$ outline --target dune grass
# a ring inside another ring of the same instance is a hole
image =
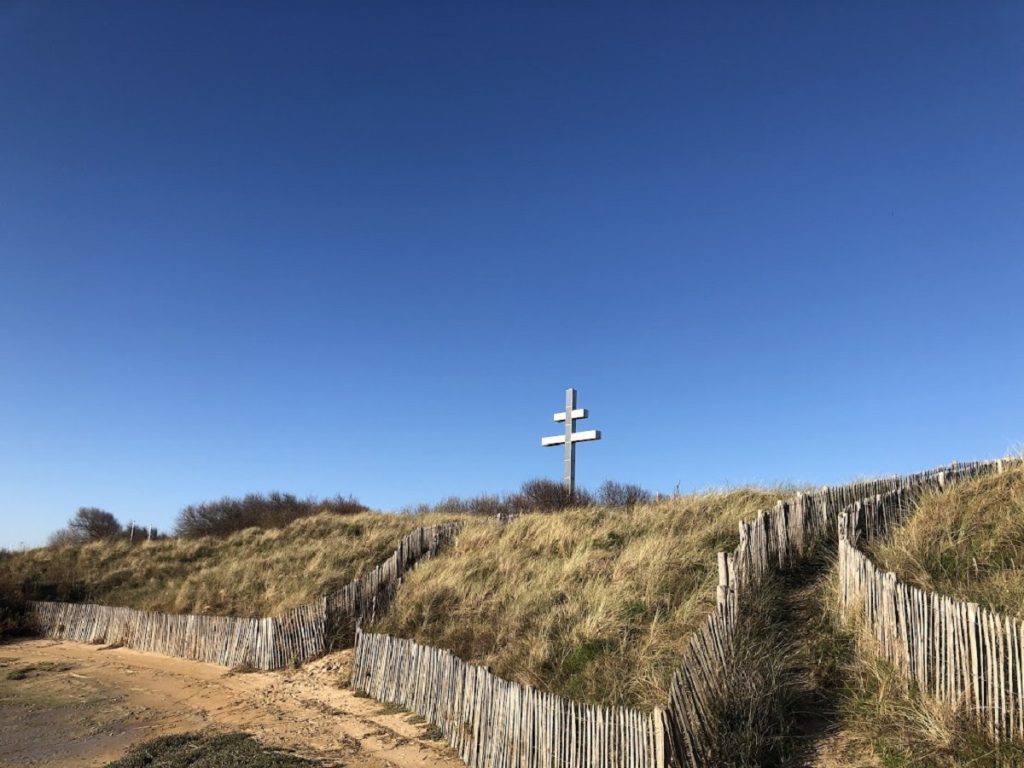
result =
[[[992,742],[970,719],[967,712],[954,710],[920,695],[913,683],[908,683],[904,675],[880,658],[874,650],[875,642],[868,629],[855,619],[846,622],[840,618],[838,572],[833,572],[825,584],[820,598],[826,618],[815,638],[815,653],[821,664],[837,668],[835,695],[837,720],[826,748],[814,764],[815,768],[838,768],[852,765],[879,766],[883,768],[956,768],[960,766],[1007,766],[1024,765],[1024,746],[1012,741]]]
[[[432,515],[396,515],[377,513],[363,513],[347,516],[326,514],[300,519],[283,528],[264,530],[251,528],[224,538],[166,539],[131,545],[125,541],[107,541],[6,553],[0,559],[0,583],[17,589],[24,581],[50,586],[84,584],[85,594],[75,597],[93,602],[166,612],[266,616],[291,608],[338,587],[390,556],[401,537],[418,527],[451,518]]]
[[[906,582],[960,599],[978,603],[1004,614],[1024,619],[1024,468],[1019,468],[954,485],[944,492],[930,492],[923,496],[917,508],[905,524],[872,546],[870,554],[878,566],[893,572]]]
[[[1006,472],[955,484],[944,490],[925,493],[906,522],[869,546],[869,553],[876,564],[915,586],[984,605],[1005,614],[1024,617],[1024,502],[1024,469],[1016,468]],[[991,742],[965,714],[923,697],[873,651],[874,640],[855,620],[847,625],[837,619],[832,635],[843,636],[858,649],[842,658],[844,683],[839,693],[840,719],[833,761],[819,761],[820,768],[861,763],[889,768],[1024,765],[1024,747],[1013,741]],[[838,617],[838,588],[833,578],[827,598],[831,614]]]
[[[465,526],[453,548],[415,568],[403,585],[389,615],[372,628],[450,649],[466,660],[489,665],[499,675],[584,701],[651,708],[665,704],[669,684],[690,632],[707,617],[713,605],[717,580],[716,552],[736,547],[737,523],[793,493],[793,488],[723,490],[668,498],[627,509],[591,506],[552,513],[528,513],[504,525],[489,517],[462,516]],[[224,538],[172,539],[130,545],[120,540],[7,554],[0,561],[0,580],[87,584],[90,601],[152,610],[260,616],[276,613],[340,586],[390,555],[400,538],[417,526],[452,519],[453,515],[394,515],[366,513],[349,516],[325,515],[301,519],[277,530],[250,529]]]
[[[746,489],[675,497],[626,510],[596,507],[574,509],[555,514],[527,514],[505,525],[483,520],[463,531],[453,549],[417,567],[402,586],[388,616],[372,628],[452,650],[462,658],[489,666],[498,675],[587,702],[654,708],[666,703],[669,684],[690,631],[711,612],[717,580],[716,551],[735,548],[738,538],[736,521],[751,517],[791,491]]]

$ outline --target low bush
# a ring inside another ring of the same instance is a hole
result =
[[[571,494],[562,483],[546,479],[534,479],[524,482],[518,493],[510,497],[509,504],[515,511],[524,512],[555,512],[574,507],[581,507],[592,506],[595,502],[594,496],[586,489],[578,488]]]
[[[338,497],[322,500],[312,498],[300,499],[291,494],[273,492],[267,495],[251,494],[239,499],[225,497],[218,501],[207,502],[188,506],[179,514],[176,525],[176,534],[183,537],[224,536],[249,528],[281,528],[298,519],[326,513],[340,515],[353,515],[369,509],[352,497]]]
[[[82,507],[69,521],[66,526],[52,533],[48,539],[48,545],[55,548],[79,545],[97,541],[128,540],[132,543],[140,543],[140,541],[167,538],[154,527],[146,527],[138,526],[133,523],[129,526],[122,525],[113,514],[101,509],[92,507]]]
[[[20,589],[12,578],[0,578],[0,642],[10,638],[28,634],[30,630],[30,625],[26,602]],[[11,553],[0,549],[0,564],[11,557]]]
[[[652,493],[636,484],[622,484],[610,480],[601,485],[597,495],[598,504],[605,506],[624,508],[631,508],[640,504],[649,503],[653,497]]]
[[[66,527],[55,531],[49,538],[49,545],[54,546],[62,546],[122,537],[124,533],[123,527],[113,514],[101,509],[90,507],[82,507],[69,521]]]
[[[133,747],[125,757],[108,764],[107,768],[301,768],[317,764],[292,755],[265,747],[247,734],[241,733],[218,734],[214,735],[191,733],[158,738]]]
[[[468,498],[448,497],[434,505],[422,504],[406,509],[406,513],[419,514],[432,513],[458,515],[475,515],[509,518],[520,514],[560,512],[567,509],[597,505],[620,508],[631,508],[637,505],[650,502],[653,498],[652,493],[636,485],[607,481],[596,494],[579,487],[570,495],[561,482],[541,478],[525,481],[518,491],[502,495],[488,494]]]

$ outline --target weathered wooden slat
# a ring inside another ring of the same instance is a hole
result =
[[[386,635],[357,632],[351,682],[353,688],[384,702],[405,707],[437,726],[468,765],[483,768],[505,768],[512,765],[536,768],[572,765],[617,768],[665,768],[667,755],[656,747],[663,714],[582,704],[498,678],[483,667],[460,661],[449,652]],[[463,667],[461,697],[438,696],[452,668]],[[372,661],[386,657],[385,664]]]

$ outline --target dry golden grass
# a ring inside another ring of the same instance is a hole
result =
[[[961,599],[978,602],[1006,614],[1024,617],[1024,504],[1024,469],[1020,468],[954,485],[945,491],[926,493],[907,521],[870,547],[870,556],[879,565],[909,583]],[[857,650],[845,656],[838,739],[846,750],[872,755],[885,768],[1024,765],[1024,748],[1016,742],[991,743],[963,711],[956,711],[922,696],[874,652],[874,638],[855,620],[847,625],[837,621],[836,635],[848,634]],[[834,574],[824,600],[838,616],[838,585]],[[816,764],[824,768],[835,764],[823,759]]]
[[[768,490],[729,490],[673,497],[631,509],[589,507],[548,514],[528,514],[504,525],[485,517],[464,516],[465,527],[454,548],[416,567],[399,592],[391,614],[374,628],[451,649],[463,658],[488,665],[502,676],[582,700],[652,708],[666,703],[668,687],[690,633],[711,611],[717,579],[716,551],[735,548],[738,523],[793,492],[791,488]],[[419,525],[441,522],[454,516],[363,514],[342,517],[325,515],[303,519],[277,530],[250,529],[223,539],[166,540],[131,546],[121,541],[36,550],[0,557],[0,582],[88,583],[91,601],[153,610],[263,616],[291,607],[344,584],[390,555],[400,538]]]
[[[967,714],[920,695],[904,676],[881,659],[874,650],[875,639],[859,621],[843,622],[838,617],[838,577],[834,573],[829,581],[827,601],[835,618],[833,632],[835,649],[849,648],[836,662],[842,666],[843,684],[837,692],[839,721],[835,732],[814,764],[818,768],[836,768],[841,765],[879,765],[885,768],[956,768],[960,766],[1024,766],[1024,749],[1015,742],[996,743],[989,740]]]
[[[709,614],[717,581],[716,551],[734,548],[737,542],[737,521],[751,517],[790,491],[737,490],[671,498],[629,510],[588,507],[550,515],[526,514],[505,526],[482,520],[463,531],[454,550],[420,565],[404,583],[388,616],[373,628],[449,649],[466,660],[488,665],[500,676],[585,701],[650,707],[665,705],[669,684],[690,631]]]
[[[901,579],[920,587],[984,605],[1004,614],[1024,618],[1024,468],[1017,469],[955,485],[945,492],[932,492],[925,495],[908,522],[872,547],[871,555],[878,565],[897,574]]]
[[[176,613],[188,612],[256,616],[270,615],[306,602],[326,591],[336,589],[391,555],[401,537],[422,525],[441,522],[440,516],[363,513],[349,516],[325,514],[299,520],[282,529],[248,529],[224,538],[170,539],[131,545],[123,541],[108,541],[6,554],[0,560],[0,584],[16,585],[26,581],[59,584],[85,583],[89,601]]]

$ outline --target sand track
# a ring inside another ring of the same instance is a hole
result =
[[[168,734],[207,729],[249,732],[265,744],[338,766],[450,768],[464,765],[443,741],[431,737],[425,726],[407,713],[397,712],[369,699],[357,697],[347,687],[351,651],[337,653],[295,670],[267,673],[233,673],[221,667],[135,651],[44,640],[32,640],[0,645],[0,766],[100,766],[122,755],[131,744]]]

